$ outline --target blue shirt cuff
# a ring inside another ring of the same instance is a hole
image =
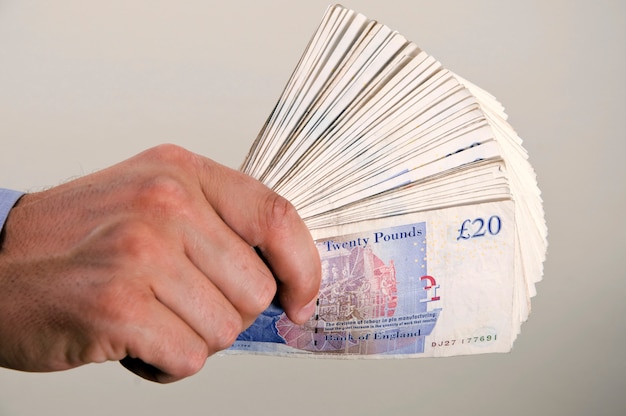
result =
[[[22,192],[6,189],[0,188],[0,231],[1,231],[7,218],[10,211],[19,199],[24,193]]]

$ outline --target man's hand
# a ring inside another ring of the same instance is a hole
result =
[[[163,145],[145,152],[118,165],[43,192],[25,195],[8,217],[0,253],[0,365],[27,371],[50,371],[66,369],[93,362],[117,360],[141,376],[159,382],[174,381],[198,372],[209,355],[230,346],[239,334],[269,305],[278,290],[279,300],[292,322],[303,323],[311,316],[320,281],[319,256],[308,231],[291,204],[254,179],[173,145]]]

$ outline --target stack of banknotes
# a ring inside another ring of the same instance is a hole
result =
[[[227,352],[339,358],[429,357],[509,351],[530,311],[530,300],[541,277],[548,242],[541,199],[535,176],[521,141],[506,120],[503,108],[490,94],[444,68],[439,62],[395,31],[352,10],[337,5],[329,7],[277,103],[242,165],[242,171],[255,177],[292,202],[309,227],[318,247],[322,268],[322,282],[315,315],[304,325],[293,324],[278,305],[271,305]]]

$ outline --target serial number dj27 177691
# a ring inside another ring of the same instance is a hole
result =
[[[476,336],[466,338],[446,340],[438,341],[433,341],[430,346],[434,348],[439,347],[447,347],[456,345],[461,344],[469,344],[486,343],[494,341],[497,339],[497,335],[496,334],[492,335]]]

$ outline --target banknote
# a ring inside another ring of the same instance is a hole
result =
[[[509,123],[504,108],[492,95],[454,73],[396,31],[353,10],[337,5],[330,6],[240,168],[292,202],[315,238],[322,266],[322,282],[315,315],[303,326],[292,323],[277,303],[270,306],[238,339],[228,352],[346,358],[427,357],[509,351],[524,321],[528,318],[536,285],[542,278],[547,245],[547,234],[541,193],[521,139]]]
[[[473,205],[461,206],[313,230],[322,266],[322,281],[315,314],[305,325],[296,325],[288,319],[279,305],[273,304],[240,336],[228,352],[346,358],[422,357],[509,351],[517,332],[514,305],[516,286],[523,280],[516,264],[516,235],[514,201],[507,200]]]

